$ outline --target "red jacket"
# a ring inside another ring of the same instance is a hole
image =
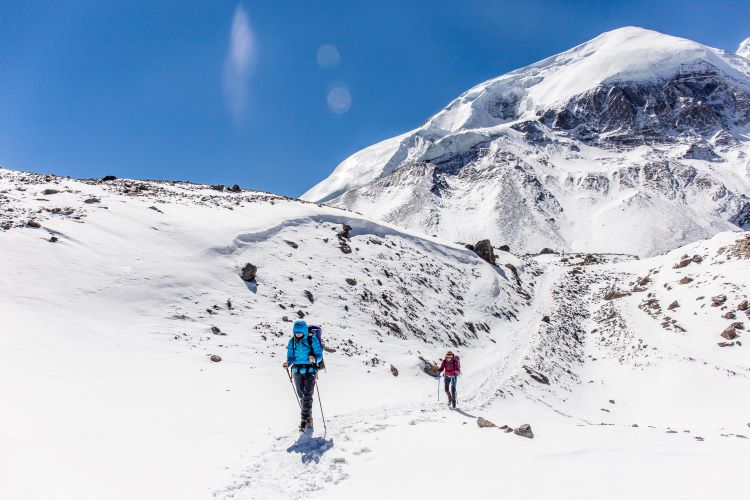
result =
[[[450,377],[459,375],[461,371],[460,364],[460,359],[455,355],[452,360],[443,359],[443,360],[439,368],[439,372],[445,371],[445,376]]]

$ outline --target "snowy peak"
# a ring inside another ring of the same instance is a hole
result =
[[[750,59],[750,37],[749,37],[743,41],[739,46],[736,52],[736,54],[745,58]]]

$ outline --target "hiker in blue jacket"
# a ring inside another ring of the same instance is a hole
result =
[[[287,361],[282,365],[286,368],[291,366],[296,389],[301,405],[301,416],[300,431],[313,426],[312,410],[313,398],[318,368],[323,360],[323,352],[321,344],[316,336],[308,332],[308,326],[304,320],[296,320],[293,326],[293,334],[288,343],[287,350]]]

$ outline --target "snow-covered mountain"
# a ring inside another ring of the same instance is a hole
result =
[[[366,148],[343,161],[329,177],[303,195],[304,199],[338,206],[453,241],[474,242],[485,237],[522,252],[535,252],[544,247],[582,251],[617,251],[649,256],[722,231],[750,228],[750,62],[746,40],[734,54],[645,29],[630,27],[607,32],[570,50],[483,83],[467,91],[417,129]]]
[[[746,233],[725,232],[660,256],[641,260],[629,255],[580,253],[521,256],[499,251],[494,267],[463,246],[397,228],[347,211],[265,193],[173,182],[76,180],[0,169],[0,390],[6,402],[0,415],[0,497],[17,499],[372,498],[497,497],[499,482],[509,498],[745,498],[743,474],[727,474],[728,461],[738,471],[750,466],[749,365],[747,343],[750,242]],[[287,376],[281,366],[292,320],[300,316],[323,326],[327,369],[318,382],[328,430],[324,432],[317,400],[315,436],[300,439],[295,428],[298,410]],[[437,360],[450,347],[462,360],[458,410],[450,411],[436,401],[436,380],[423,373],[424,363]],[[515,429],[530,423],[534,439],[477,426],[478,417]],[[441,481],[443,457],[452,457],[450,481]]]

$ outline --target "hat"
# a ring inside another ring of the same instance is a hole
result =
[[[308,328],[307,323],[303,320],[298,320],[294,322],[293,329],[293,334],[307,334],[308,332]]]
[[[449,351],[446,352],[446,356],[451,355],[453,355],[453,352],[449,350]]]

